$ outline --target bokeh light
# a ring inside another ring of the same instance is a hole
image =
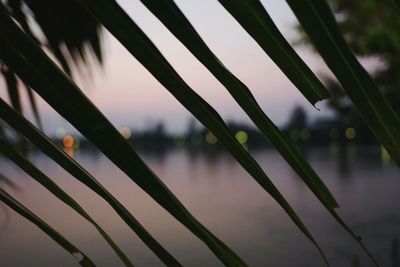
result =
[[[345,135],[347,139],[351,139],[350,140],[355,138],[356,134],[356,130],[353,128],[350,127],[345,130]]]
[[[213,144],[217,143],[218,140],[213,133],[209,132],[208,132],[205,137],[206,142],[209,144]]]
[[[73,148],[74,144],[74,140],[73,136],[69,135],[65,135],[63,139],[63,144],[65,148]]]
[[[66,134],[66,130],[62,127],[58,127],[57,129],[56,127],[55,134],[58,139],[62,139]]]
[[[238,131],[235,135],[236,138],[240,144],[245,144],[247,142],[248,138],[248,136],[246,132],[242,131]]]

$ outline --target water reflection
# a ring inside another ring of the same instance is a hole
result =
[[[235,161],[231,156],[220,150],[205,152],[183,149],[179,150],[167,150],[163,153],[142,153],[143,158],[200,221],[221,238],[252,266],[297,266],[312,267],[323,266],[317,252],[290,221],[281,209],[249,176]],[[362,238],[384,266],[399,266],[400,212],[393,203],[397,203],[400,190],[399,169],[392,164],[388,163],[384,169],[380,163],[380,148],[368,149],[350,147],[330,154],[328,149],[313,149],[305,150],[308,159],[327,184],[342,206],[338,211]],[[186,266],[220,266],[218,260],[194,237],[158,206],[107,159],[94,150],[81,149],[73,155],[86,168],[96,176],[149,230],[164,246]],[[325,250],[334,266],[372,266],[367,258],[322,207],[284,160],[272,150],[249,150],[303,218]],[[23,191],[15,197],[33,210],[80,247],[101,266],[118,266],[119,261],[95,231],[79,217],[35,183],[8,163],[0,161],[1,170],[14,178]],[[30,156],[32,160],[80,203],[102,224],[137,266],[163,266],[159,261],[100,198],[87,189],[40,153],[36,152]],[[43,266],[74,266],[75,262],[42,233],[12,212],[10,222],[0,238],[0,257],[4,266],[28,266],[33,264]],[[42,247],[32,254],[32,247]]]

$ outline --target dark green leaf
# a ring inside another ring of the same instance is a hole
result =
[[[50,226],[25,207],[10,195],[2,189],[0,187],[0,200],[16,212],[30,221],[38,227],[50,237],[67,251],[75,258],[79,261],[80,265],[84,267],[90,267],[95,266],[89,258],[84,254],[76,247],[66,239],[63,236]]]
[[[23,0],[24,4],[28,7],[33,14],[33,18],[42,31],[47,42],[47,46],[51,49],[65,71],[70,74],[71,60],[77,63],[86,61],[86,52],[91,51],[101,63],[102,57],[100,39],[100,26],[95,19],[90,16],[84,8],[82,8],[76,0],[63,1],[45,0]]]

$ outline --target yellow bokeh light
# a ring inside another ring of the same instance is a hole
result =
[[[248,136],[246,132],[242,131],[238,131],[235,135],[235,137],[238,141],[241,144],[245,144],[247,142],[248,138]]]
[[[63,144],[65,148],[72,148],[74,145],[74,140],[73,136],[69,135],[65,135],[67,136],[64,136],[63,140]]]
[[[209,132],[208,132],[205,137],[206,142],[209,144],[213,144],[217,143],[218,140],[213,133]]]
[[[347,139],[354,139],[356,135],[356,131],[355,129],[350,127],[351,128],[347,128],[345,131],[345,135]]]

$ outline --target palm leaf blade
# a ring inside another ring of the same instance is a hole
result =
[[[0,200],[5,203],[5,204],[25,218],[30,221],[38,227],[56,242],[72,255],[80,260],[79,262],[81,266],[86,267],[91,267],[95,266],[90,259],[71,243],[66,239],[63,236],[25,207],[10,195],[2,189],[0,187]],[[84,258],[80,259],[80,257],[81,256]]]
[[[12,71],[8,69],[3,69],[2,72],[6,83],[7,91],[10,101],[14,109],[18,111],[20,113],[22,113],[22,110],[21,99],[17,82],[17,79],[15,75]]]

